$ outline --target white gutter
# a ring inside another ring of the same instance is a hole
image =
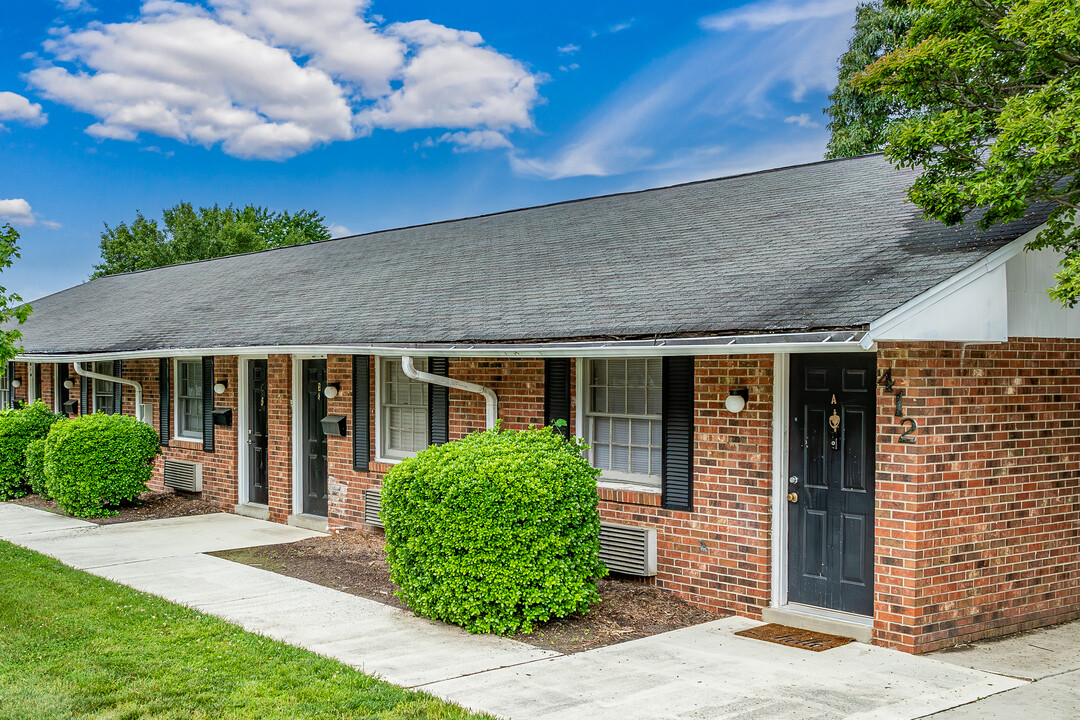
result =
[[[866,331],[839,331],[753,335],[737,335],[694,338],[667,338],[640,340],[616,340],[516,343],[365,343],[333,345],[262,345],[197,348],[165,348],[119,352],[44,354],[26,353],[17,357],[18,361],[62,362],[173,357],[252,355],[370,354],[384,357],[411,356],[504,357],[536,358],[541,357],[615,357],[770,354],[780,352],[858,352]]]
[[[140,383],[129,379],[97,373],[84,368],[81,362],[76,361],[73,364],[75,371],[79,376],[94,379],[131,386],[135,391],[135,403],[136,417],[139,421],[149,423],[152,421],[142,418],[143,406],[143,389]],[[116,408],[116,412],[121,412],[121,408]]]
[[[486,401],[486,420],[488,429],[495,427],[498,419],[498,399],[496,393],[489,388],[479,385],[417,370],[411,356],[402,356],[401,361],[402,370],[407,377],[423,382],[457,389],[476,394],[482,395]]]

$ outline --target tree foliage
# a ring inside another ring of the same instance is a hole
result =
[[[180,203],[163,211],[163,222],[147,218],[139,211],[131,224],[123,223],[113,227],[106,224],[100,239],[101,262],[94,267],[94,278],[119,273],[312,242],[329,239],[330,235],[323,216],[315,211],[285,212],[272,212],[265,208],[250,205],[243,208],[213,206],[196,209],[189,203]]]
[[[851,80],[852,91],[888,104],[892,115],[884,130],[886,156],[899,166],[923,169],[908,195],[928,217],[956,225],[975,215],[981,228],[1020,219],[1038,202],[1051,210],[1046,228],[1028,245],[1029,249],[1052,248],[1066,253],[1049,295],[1072,308],[1080,297],[1080,230],[1076,223],[1080,200],[1080,15],[1076,0],[911,0],[912,24],[896,48],[871,63]]]
[[[875,0],[857,6],[854,34],[848,49],[840,58],[838,85],[830,97],[831,106],[825,110],[830,119],[828,124],[831,134],[826,153],[827,158],[847,157],[880,151],[885,145],[886,134],[891,122],[908,113],[908,108],[894,98],[877,93],[864,91],[854,85],[851,81],[868,66],[898,48],[920,11],[911,7],[906,0]]]
[[[22,351],[21,343],[22,335],[17,326],[25,322],[33,310],[31,306],[23,303],[21,297],[14,293],[9,293],[5,287],[0,286],[0,374],[6,371],[7,361],[13,358]],[[14,260],[20,257],[18,245],[19,233],[8,224],[0,226],[0,272],[12,266]],[[14,319],[16,326],[11,325]]]

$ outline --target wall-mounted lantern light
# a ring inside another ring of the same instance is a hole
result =
[[[339,394],[340,390],[340,383],[334,382],[336,383],[328,383],[325,387],[323,391],[324,396],[328,399],[333,399]]]
[[[736,414],[742,411],[745,407],[748,401],[749,396],[749,392],[747,388],[743,388],[736,390],[731,390],[728,396],[725,400],[725,406],[728,411]]]
[[[11,387],[16,388],[22,387],[21,386],[21,381],[17,379],[13,379],[11,382]]]
[[[219,395],[223,394],[226,390],[228,386],[227,380],[218,380],[213,387],[213,390],[215,394]]]
[[[63,383],[63,387],[68,390],[74,389],[73,388],[75,383],[71,380],[65,380]]]

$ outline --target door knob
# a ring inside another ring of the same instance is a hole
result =
[[[798,501],[798,497],[797,493],[793,492],[792,492],[787,495],[787,499],[788,501],[793,503]]]

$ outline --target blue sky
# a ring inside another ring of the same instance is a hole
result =
[[[676,3],[549,0],[544,4],[368,0],[33,0],[5,4],[0,23],[0,222],[11,222],[22,235],[22,257],[0,282],[29,300],[84,281],[92,270],[103,224],[130,221],[138,210],[153,217],[177,202],[263,205],[278,210],[318,209],[337,236],[812,161],[822,158],[827,137],[822,112],[855,16],[853,0],[680,1]]]

